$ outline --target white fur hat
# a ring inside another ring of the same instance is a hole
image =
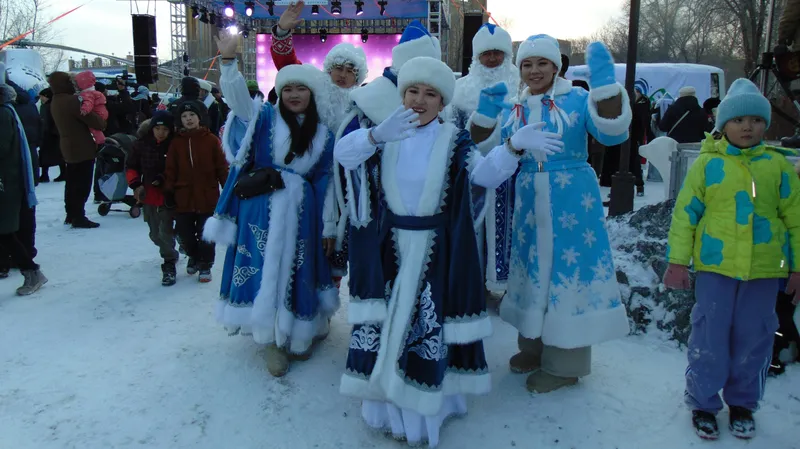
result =
[[[405,63],[414,58],[419,57],[429,57],[441,60],[441,48],[439,40],[435,37],[431,35],[421,22],[414,19],[405,29],[397,46],[392,49],[392,67],[398,72]]]
[[[451,69],[444,63],[438,59],[430,57],[418,57],[410,60],[404,64],[398,75],[398,92],[402,98],[409,86],[416,84],[424,84],[433,87],[442,95],[445,107],[452,101],[455,88],[455,77]]]
[[[548,35],[541,34],[532,36],[520,44],[516,58],[516,64],[519,69],[523,60],[533,57],[540,57],[552,61],[560,72],[562,67],[560,45],[556,39]]]
[[[679,89],[679,98],[692,96],[696,96],[696,90],[694,87],[690,86],[685,86]]]
[[[335,46],[331,50],[326,56],[323,65],[325,71],[329,73],[334,66],[348,64],[352,64],[357,72],[357,86],[361,85],[366,80],[368,73],[366,55],[363,49],[348,43],[342,43]]]
[[[207,81],[202,79],[198,79],[198,82],[200,89],[209,92],[212,90],[212,86],[210,82]]]
[[[513,50],[512,39],[509,33],[503,29],[493,24],[486,23],[481,27],[473,38],[472,42],[473,48],[473,57],[478,58],[482,53],[493,50],[498,50],[504,52],[509,60],[513,57]]]
[[[285,67],[278,72],[275,84],[275,89],[278,96],[280,96],[283,89],[286,85],[293,84],[297,84],[305,86],[311,90],[318,102],[324,94],[322,86],[322,82],[324,75],[319,69],[309,64],[292,64]]]

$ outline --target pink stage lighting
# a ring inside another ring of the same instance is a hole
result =
[[[349,43],[357,47],[363,48],[366,54],[369,73],[367,77],[368,82],[382,75],[385,68],[391,65],[392,55],[392,49],[399,41],[401,35],[386,35],[370,34],[368,43],[362,43],[361,34],[343,35],[328,35],[328,40],[322,44],[318,35],[300,35],[294,34],[293,39],[296,56],[304,63],[313,65],[321,69],[326,55],[335,45],[342,43]],[[265,95],[274,87],[277,70],[273,62],[269,48],[271,44],[271,35],[265,34],[259,34],[256,39],[257,43],[256,52],[256,68],[257,80],[260,89]]]

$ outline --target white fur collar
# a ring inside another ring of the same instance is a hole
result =
[[[549,95],[551,91],[553,96],[559,96],[568,94],[572,91],[573,87],[572,82],[563,78],[557,77],[552,90],[548,92]],[[525,87],[520,95],[519,101],[520,103],[524,102],[527,98],[531,96],[541,98],[544,96],[542,95],[531,95],[529,87]]]
[[[482,65],[477,60],[473,60],[470,69],[469,75],[456,80],[456,85],[452,106],[469,114],[476,111],[478,104],[481,90],[503,81],[507,87],[509,92],[504,101],[510,102],[518,96],[520,82],[517,68],[508,60],[501,66],[493,69],[489,69]]]
[[[438,134],[432,143],[433,147],[428,164],[425,184],[415,216],[429,216],[440,212],[446,192],[446,184],[453,151],[455,139],[459,130],[452,123],[446,123],[439,126]],[[382,155],[381,165],[382,169],[382,183],[388,207],[397,215],[408,215],[399,192],[402,186],[398,185],[396,178],[396,168],[399,155],[400,143],[394,142],[386,145]]]
[[[329,132],[327,127],[323,123],[318,124],[318,128],[312,143],[310,151],[306,152],[302,157],[296,158],[288,165],[284,164],[284,160],[289,151],[290,143],[290,131],[288,126],[276,108],[274,113],[275,119],[273,127],[273,162],[276,166],[288,168],[300,175],[305,175],[314,167],[325,150]]]
[[[382,76],[364,86],[356,89],[351,93],[350,97],[356,104],[361,111],[375,124],[380,124],[394,112],[401,104],[401,100],[396,87],[390,80]]]

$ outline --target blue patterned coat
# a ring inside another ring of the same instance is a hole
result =
[[[407,215],[395,174],[400,144],[389,144],[355,170],[348,172],[351,217],[350,242],[350,289],[349,322],[354,324],[345,374],[341,378],[341,393],[359,398],[392,402],[399,407],[430,416],[439,412],[445,395],[487,393],[490,389],[490,380],[481,340],[491,334],[491,325],[485,307],[473,218],[479,214],[479,205],[485,190],[470,184],[469,166],[477,153],[467,133],[450,124],[443,124],[432,150],[425,185],[416,215]]]
[[[619,144],[627,140],[631,115],[627,95],[623,93],[623,115],[615,119],[600,118],[589,92],[573,87],[569,81],[557,77],[552,96],[530,96],[525,89],[516,109],[507,113],[502,130],[502,139],[509,137],[521,126],[542,121],[546,123],[546,131],[561,133],[565,146],[563,153],[535,158],[529,153],[523,157],[515,180],[514,206],[507,295],[501,305],[501,318],[514,326],[527,338],[542,338],[544,344],[567,349],[589,346],[626,335],[630,332],[626,312],[621,302],[596,174],[587,163],[588,132],[606,146]]]

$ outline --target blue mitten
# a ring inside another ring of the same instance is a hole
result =
[[[602,87],[616,83],[614,64],[613,58],[607,47],[602,42],[593,42],[587,47],[586,54],[586,60],[588,69],[588,73],[585,71],[576,71],[575,75],[582,78],[588,78],[588,82],[591,89]]]
[[[505,102],[505,98],[508,93],[508,88],[503,81],[492,86],[483,89],[480,93],[477,111],[478,113],[490,118],[494,119],[501,113],[503,109],[511,109],[513,106]]]

